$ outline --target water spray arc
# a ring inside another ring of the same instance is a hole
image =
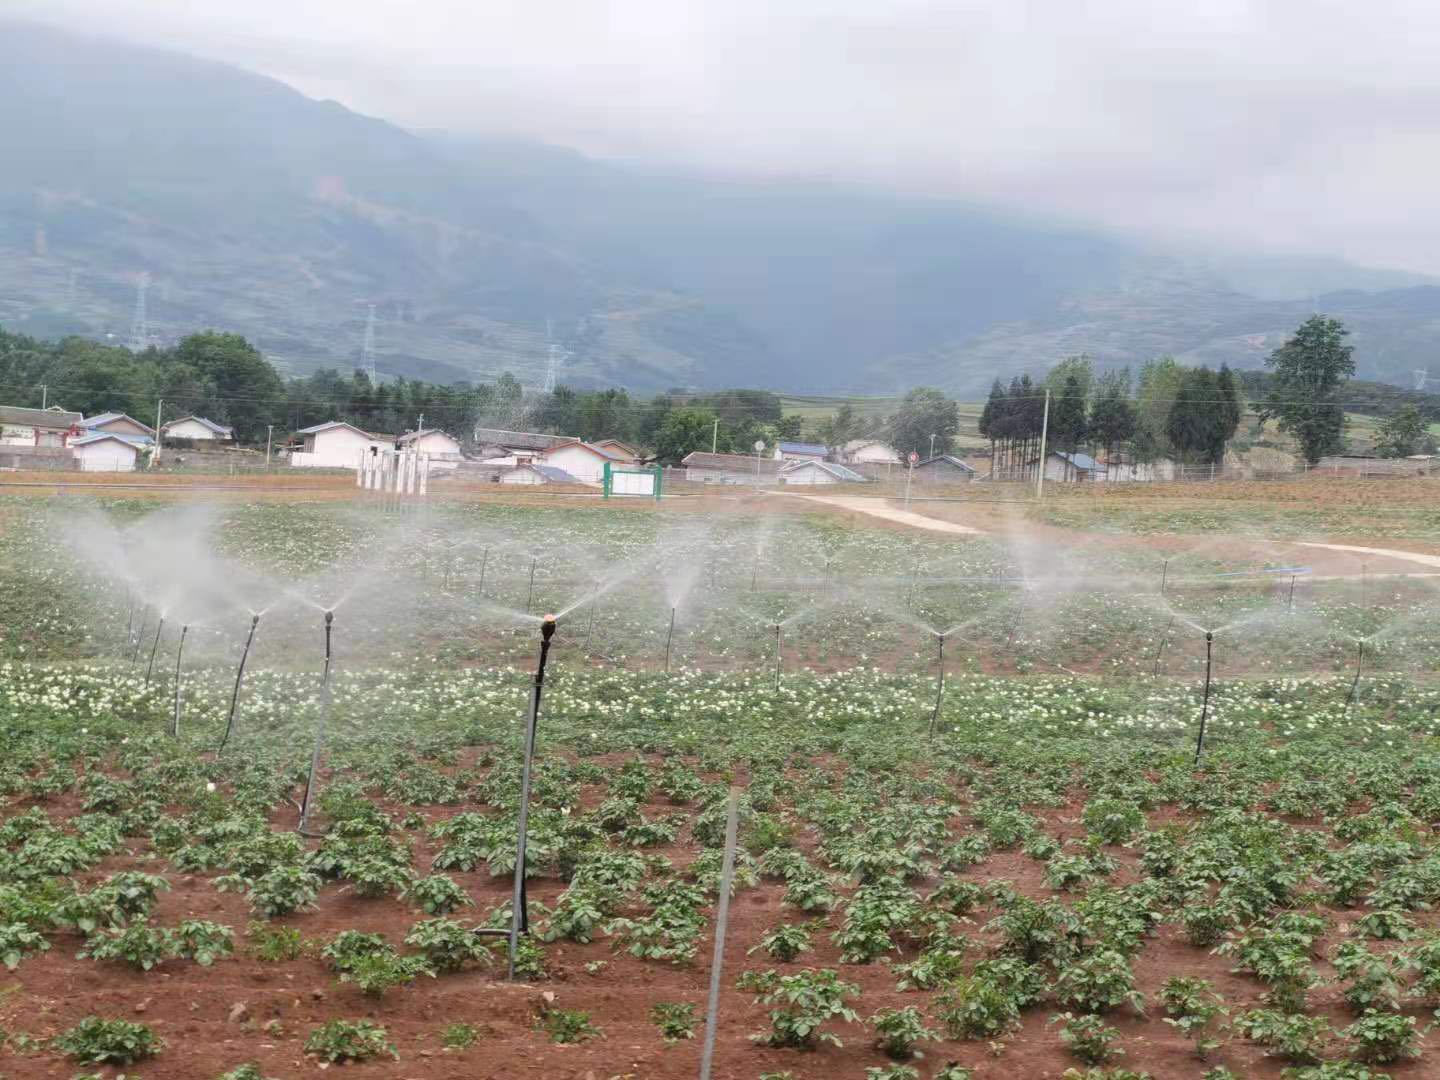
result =
[[[175,681],[173,701],[173,714],[170,734],[172,738],[178,739],[181,713],[182,691],[182,671],[181,667],[185,642],[188,631],[188,624],[182,624],[177,650],[175,666]]]
[[[316,782],[327,722],[331,706],[330,680],[332,661],[332,649],[333,611],[327,610],[324,614],[324,655],[319,712],[306,785],[301,805],[297,831],[303,835],[309,835],[309,819],[316,787]]]
[[[1156,654],[1154,658],[1152,676],[1158,676],[1162,657],[1168,640],[1168,636],[1173,628],[1176,618],[1172,615],[1165,630],[1162,634]]]
[[[156,656],[165,621],[163,613],[159,618],[149,658],[144,684],[147,690],[151,681]]]
[[[1198,768],[1201,764],[1208,712],[1208,703],[1211,687],[1213,638],[1213,631],[1206,631],[1205,635],[1206,645],[1206,670],[1202,702],[1202,709],[1197,737],[1194,765]]]
[[[142,605],[142,617],[139,629],[133,637],[130,659],[131,664],[138,662],[138,654],[148,625],[149,605]]]
[[[542,621],[540,651],[533,682],[526,727],[524,759],[522,771],[511,923],[508,941],[507,979],[514,982],[519,936],[529,932],[528,911],[525,882],[527,835],[532,770],[545,671],[552,640],[557,628],[556,616],[547,614]]]
[[[229,710],[226,729],[217,753],[224,750],[234,730],[238,698],[249,652],[253,642],[260,618],[260,614],[253,614],[250,627],[237,669],[236,677]]]

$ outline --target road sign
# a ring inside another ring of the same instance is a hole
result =
[[[913,466],[920,460],[917,452],[913,451],[908,455],[908,460],[910,465]]]

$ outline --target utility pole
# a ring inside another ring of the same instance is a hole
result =
[[[1050,401],[1050,391],[1047,386],[1042,421],[1042,429],[1040,445],[1040,455],[1038,467],[1036,494],[1037,500],[1043,499],[1043,489],[1046,461],[1048,429],[1048,416]]]
[[[155,431],[155,451],[152,464],[158,465],[161,459],[162,440],[161,423],[163,404],[163,399],[157,400],[157,409]]]
[[[718,417],[714,422],[712,433],[712,454],[716,453],[718,444],[718,426],[719,422]]]
[[[45,384],[41,384],[42,388],[42,410],[48,407],[48,386]]]
[[[934,448],[937,435],[933,433],[930,436],[930,458],[934,459]]]
[[[269,472],[271,465],[271,451],[273,431],[273,424],[267,424],[267,437],[266,460],[266,471]]]

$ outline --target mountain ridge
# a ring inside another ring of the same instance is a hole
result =
[[[14,163],[0,172],[0,322],[27,333],[128,337],[140,273],[148,274],[150,322],[167,339],[208,326],[245,333],[287,373],[357,364],[369,305],[376,305],[378,370],[446,382],[490,378],[507,369],[534,385],[543,381],[553,344],[562,349],[561,379],[581,386],[622,385],[641,392],[682,384],[883,393],[926,382],[972,397],[992,380],[1086,351],[1107,367],[1169,353],[1191,360],[1253,368],[1319,301],[1264,295],[1319,284],[1401,284],[1379,289],[1320,290],[1324,308],[1352,325],[1361,375],[1406,382],[1440,328],[1440,290],[1424,279],[1321,261],[1191,255],[1095,230],[933,199],[921,200],[818,183],[739,181],[605,164],[561,148],[509,139],[409,131],[223,63],[30,24],[0,21],[0,133]]]

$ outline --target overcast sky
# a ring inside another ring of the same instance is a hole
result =
[[[1440,214],[1435,214],[1440,154],[1440,5],[1433,0],[1032,0],[506,0],[0,0],[0,9],[170,45],[267,72],[311,94],[404,124],[536,137],[610,158],[673,162],[748,174],[820,177],[971,199],[1151,232],[1202,237],[1256,251],[1307,251],[1440,274]]]

